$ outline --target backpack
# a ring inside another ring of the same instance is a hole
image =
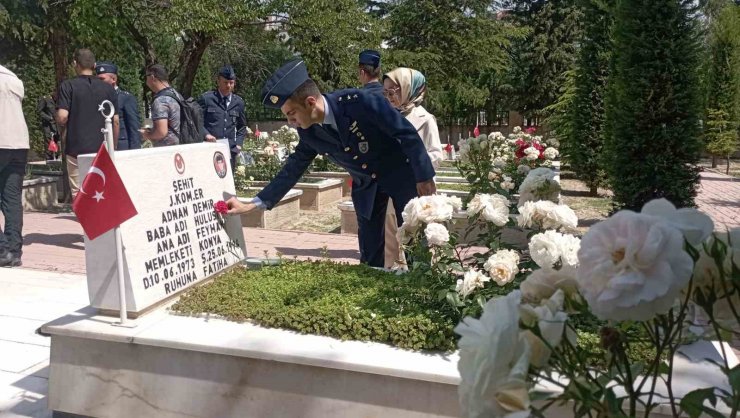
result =
[[[187,99],[181,99],[174,89],[168,89],[162,94],[176,100],[180,107],[180,121],[179,144],[185,144],[198,143],[203,142],[205,136],[202,129],[203,123],[202,109],[196,100],[191,97]]]

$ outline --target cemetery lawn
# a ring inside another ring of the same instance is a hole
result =
[[[403,348],[450,351],[455,348],[455,338],[452,329],[456,323],[438,308],[446,308],[437,302],[436,295],[426,286],[414,284],[402,277],[362,265],[341,264],[322,261],[309,262],[287,262],[278,267],[265,267],[260,270],[235,269],[222,275],[212,282],[189,291],[171,308],[181,314],[212,313],[238,322],[250,320],[262,326],[291,329],[304,333],[324,335],[346,340],[374,341],[386,343]]]
[[[561,203],[565,204],[574,210],[579,219],[578,230],[579,234],[584,234],[590,226],[598,222],[607,218],[612,208],[611,190],[599,188],[597,197],[590,196],[588,187],[581,181],[576,179],[573,173],[566,170],[562,170],[560,179],[561,187]]]
[[[286,261],[280,266],[251,270],[239,267],[225,273],[208,283],[188,290],[171,308],[176,314],[187,315],[214,314],[236,322],[248,321],[262,326],[294,330],[302,333],[328,336],[344,340],[374,341],[412,350],[450,351],[455,350],[458,336],[452,330],[461,321],[461,314],[438,296],[432,286],[410,274],[397,275],[365,266],[320,261],[306,262]],[[573,323],[577,329],[579,347],[598,364],[605,365],[606,354],[600,346],[599,329],[605,324],[592,317],[573,317]],[[640,342],[629,347],[628,354],[633,359],[648,361],[655,355],[649,342]],[[641,333],[640,328],[634,327],[622,331]]]
[[[471,187],[469,183],[437,183],[436,185],[438,190],[452,190],[465,192],[469,192]]]

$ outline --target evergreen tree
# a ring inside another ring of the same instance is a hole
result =
[[[729,158],[738,148],[738,130],[740,123],[740,72],[740,7],[734,5],[730,2],[725,2],[725,6],[720,10],[710,29],[710,51],[707,95],[706,99],[705,134],[706,150],[715,156],[721,156],[727,159],[726,171],[729,175]]]
[[[700,112],[700,94],[698,86],[698,42],[696,1],[691,0],[616,0],[612,38],[612,56],[606,106],[606,166],[616,208],[639,210],[647,201],[657,198],[666,198],[678,207],[693,206],[699,177],[698,161],[701,148],[699,120]]]
[[[584,17],[584,28],[578,58],[575,80],[575,96],[570,111],[573,129],[570,136],[565,139],[568,160],[577,177],[584,181],[589,188],[592,195],[597,195],[597,188],[606,182],[601,160],[604,140],[604,99],[608,77],[610,46],[609,33],[612,19],[610,8],[614,5],[612,0],[578,0]]]
[[[503,3],[511,17],[517,24],[530,29],[529,35],[515,44],[512,50],[513,62],[510,75],[515,94],[514,108],[528,116],[539,115],[544,108],[556,102],[565,82],[566,71],[573,69],[576,61],[577,41],[580,35],[582,16],[575,0],[509,0]]]
[[[400,0],[394,3],[387,18],[389,31],[392,35],[387,41],[391,52],[383,57],[385,69],[401,66],[415,68],[426,76],[429,88],[428,107],[438,120],[449,123],[453,118],[465,117],[484,107],[493,107],[504,95],[501,89],[507,69],[512,66],[509,51],[513,40],[523,36],[524,31],[505,19],[501,19],[491,8],[490,0]]]

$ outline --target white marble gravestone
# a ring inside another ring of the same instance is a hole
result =
[[[137,210],[138,214],[121,225],[126,292],[127,311],[135,315],[158,303],[244,259],[246,251],[240,218],[216,215],[212,205],[219,200],[225,200],[235,192],[228,147],[217,143],[195,144],[116,152],[116,167]],[[88,289],[91,306],[107,311],[117,311],[119,307],[114,232],[110,231],[91,241],[85,236],[85,245]],[[91,166],[94,154],[79,155],[80,183]]]

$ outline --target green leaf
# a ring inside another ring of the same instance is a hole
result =
[[[680,406],[684,412],[689,415],[690,418],[698,418],[703,413],[707,414],[713,417],[720,418],[724,418],[724,416],[718,412],[704,406],[704,402],[708,400],[712,406],[716,406],[717,400],[713,388],[705,388],[703,389],[697,389],[685,395],[680,402]]]
[[[740,364],[729,370],[727,374],[730,385],[735,393],[740,393]]]

